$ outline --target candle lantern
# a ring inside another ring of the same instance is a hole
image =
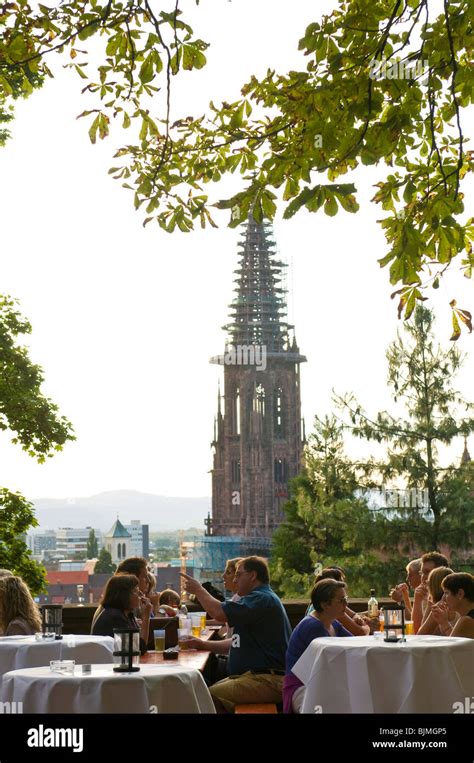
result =
[[[399,604],[393,603],[394,604],[384,605],[382,608],[384,616],[384,630],[385,636],[384,640],[387,642],[397,642],[400,640],[405,641],[405,635],[406,631],[405,624],[405,606],[403,603]]]
[[[128,628],[114,628],[114,652],[113,652],[115,667],[112,669],[116,672],[136,672],[140,670],[139,666],[140,652],[140,633],[138,629]]]
[[[54,634],[56,640],[60,640],[63,638],[62,633],[63,622],[62,621],[62,611],[63,609],[62,605],[56,604],[45,604],[41,606],[42,624],[42,630],[43,636],[47,636],[47,634]]]

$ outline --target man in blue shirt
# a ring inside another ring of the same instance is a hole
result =
[[[220,622],[226,622],[234,629],[229,651],[228,668],[229,677],[211,686],[210,691],[218,711],[233,712],[236,704],[259,703],[281,703],[286,651],[291,633],[290,623],[280,600],[270,587],[268,564],[262,557],[252,556],[243,559],[238,565],[235,576],[238,595],[242,597],[238,602],[218,602],[194,579],[184,575],[187,590],[195,595],[211,617]]]

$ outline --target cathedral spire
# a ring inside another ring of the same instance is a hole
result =
[[[289,350],[289,330],[293,328],[285,320],[287,311],[285,299],[285,290],[282,285],[282,272],[286,264],[276,259],[276,247],[273,237],[272,228],[269,223],[257,223],[250,214],[239,245],[240,251],[239,267],[235,271],[235,296],[230,308],[231,322],[223,327],[228,333],[230,345],[264,345],[268,352],[285,352]]]
[[[464,439],[464,450],[461,459],[461,465],[463,465],[467,464],[471,462],[471,457],[467,447],[467,437],[465,434]]]

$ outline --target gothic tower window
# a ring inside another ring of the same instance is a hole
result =
[[[239,483],[240,485],[241,473],[241,469],[240,460],[233,459],[231,463],[231,477],[232,483]]]
[[[275,391],[274,400],[274,436],[279,439],[284,438],[285,434],[285,425],[283,409],[283,391],[281,387],[277,387]]]
[[[288,479],[288,467],[286,459],[275,459],[274,464],[274,479],[276,483],[286,483]]]
[[[231,420],[232,428],[232,435],[240,435],[240,399],[239,388],[237,387],[234,394],[232,398]]]
[[[263,384],[259,383],[255,388],[254,396],[253,401],[253,411],[263,416],[265,415],[265,390]]]

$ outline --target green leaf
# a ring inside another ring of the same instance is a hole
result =
[[[336,215],[338,211],[338,205],[335,197],[331,195],[326,201],[324,205],[324,210],[325,214],[332,217]]]
[[[145,60],[142,65],[139,72],[139,78],[142,83],[147,83],[153,80],[154,76],[154,66],[152,53],[150,53]]]
[[[98,114],[95,118],[90,128],[88,133],[91,141],[94,145],[96,142],[96,137],[100,122],[100,114]]]

